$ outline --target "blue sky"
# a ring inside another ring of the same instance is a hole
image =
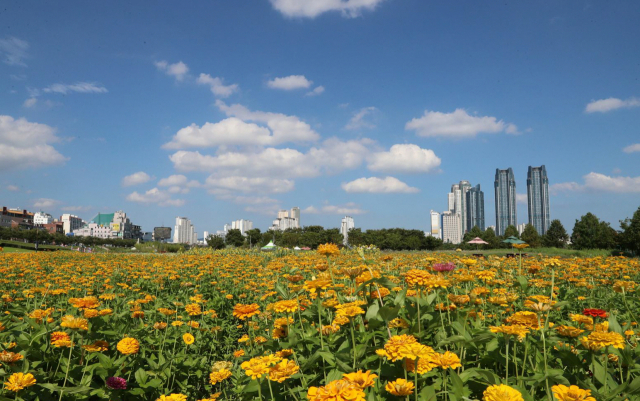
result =
[[[487,226],[495,223],[493,184],[495,168],[514,168],[518,193],[526,194],[526,167],[546,164],[551,186],[551,215],[571,230],[575,219],[590,211],[616,226],[640,205],[640,3],[584,1],[494,2],[441,2],[416,0],[256,0],[249,2],[98,2],[72,1],[57,3],[10,1],[2,3],[0,49],[0,193],[1,204],[57,214],[72,212],[88,220],[98,212],[124,211],[147,231],[161,224],[172,226],[176,216],[189,216],[199,232],[220,230],[225,223],[242,218],[253,220],[255,226],[266,230],[279,208],[301,207],[303,225],[338,226],[345,213],[353,216],[358,228],[399,227],[429,229],[429,210],[444,211],[451,184],[465,179],[484,188]],[[519,223],[527,222],[526,197],[517,210]]]

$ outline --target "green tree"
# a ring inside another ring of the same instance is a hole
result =
[[[431,236],[427,236],[425,239],[425,249],[431,251],[435,250],[439,248],[443,245],[443,243],[442,239],[435,237]]]
[[[593,213],[588,213],[580,218],[580,220],[576,220],[571,237],[572,245],[575,249],[613,249],[616,245],[616,232],[610,227],[609,223],[599,220]]]
[[[245,239],[240,230],[238,229],[232,229],[227,232],[227,233],[225,237],[225,242],[227,245],[231,245],[235,247],[239,247],[243,245],[245,240]]]
[[[251,248],[252,247],[253,247],[260,243],[259,242],[261,238],[261,232],[259,228],[256,228],[249,230],[246,232],[247,236],[247,240]]]
[[[623,249],[628,250],[632,252],[636,255],[640,255],[640,206],[633,215],[631,219],[626,219],[620,222],[622,231],[620,238],[620,243]]]
[[[540,237],[537,231],[533,225],[527,224],[521,236],[521,240],[525,242],[531,247],[535,248],[539,247],[541,242]]]
[[[485,245],[486,249],[492,249],[499,248],[501,244],[500,243],[500,238],[496,236],[495,231],[491,228],[487,228],[481,237],[484,241],[488,243],[489,244]]]
[[[205,239],[209,247],[214,248],[212,249],[217,250],[225,248],[225,242],[223,238],[219,236],[213,235],[209,235],[209,237]]]
[[[472,240],[477,237],[482,237],[483,233],[481,229],[477,226],[474,226],[471,230],[464,234],[463,241],[464,242],[466,243]]]
[[[506,227],[503,237],[506,238],[513,236],[514,237],[519,238],[519,233],[517,229],[514,225],[508,225],[510,226]]]
[[[556,220],[551,221],[550,225],[545,234],[542,238],[542,244],[546,247],[564,248],[569,239],[569,237],[566,231],[561,222],[557,218]]]

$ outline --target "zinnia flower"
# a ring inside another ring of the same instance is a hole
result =
[[[246,320],[248,318],[260,313],[259,309],[259,305],[254,303],[255,304],[236,304],[233,309],[233,316],[238,318],[242,320]]]
[[[119,390],[125,390],[127,387],[127,380],[121,377],[111,377],[106,380],[106,384],[108,388]]]
[[[13,363],[23,359],[23,355],[17,353],[5,351],[0,352],[0,362],[7,363]]]
[[[4,383],[5,389],[10,391],[17,392],[25,388],[36,384],[36,380],[32,374],[30,373],[25,374],[21,372],[15,373],[10,376],[7,382]]]
[[[584,309],[583,311],[583,315],[588,316],[604,318],[608,317],[607,316],[607,312],[601,309]]]
[[[362,389],[369,387],[374,385],[374,381],[378,376],[374,374],[369,370],[364,372],[360,370],[359,371],[342,375],[344,379],[356,384]]]
[[[322,387],[309,387],[307,395],[308,401],[343,401],[365,401],[365,393],[358,385],[347,380],[335,380]]]
[[[270,368],[268,376],[269,380],[274,381],[281,383],[299,371],[299,366],[295,362],[291,360],[284,359]]]
[[[67,315],[62,318],[61,327],[65,327],[70,329],[79,330],[88,330],[88,321],[83,318],[79,318],[69,315]]]
[[[232,375],[232,372],[225,368],[218,370],[211,373],[210,372],[209,380],[212,385],[214,385],[221,382],[226,379]]]
[[[385,390],[393,395],[398,396],[407,396],[412,394],[414,389],[414,383],[401,378],[399,378],[392,382],[388,382],[385,387]]]
[[[331,256],[336,256],[340,254],[340,251],[336,244],[326,243],[328,244],[323,244],[318,246],[317,250],[318,254],[323,255],[328,257]]]
[[[194,339],[195,340],[193,335],[189,333],[185,333],[182,337],[185,344],[190,345],[194,343]]]
[[[509,386],[502,384],[498,385],[493,385],[489,387],[484,391],[483,396],[483,401],[524,401],[521,393],[517,390]]]
[[[139,341],[134,338],[129,337],[125,337],[125,338],[119,341],[117,345],[118,351],[125,355],[136,354],[139,350]]]
[[[569,387],[562,385],[556,385],[551,388],[553,393],[556,400],[561,401],[597,401],[594,397],[591,396],[591,391],[582,389],[577,386],[573,385]]]
[[[156,401],[186,401],[188,397],[182,394],[173,393],[167,396],[163,395],[156,399]]]

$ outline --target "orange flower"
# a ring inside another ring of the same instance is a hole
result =
[[[233,311],[233,316],[238,318],[242,320],[246,320],[248,318],[260,313],[259,309],[259,305],[254,303],[255,304],[235,304]]]

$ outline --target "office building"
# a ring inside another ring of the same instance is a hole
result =
[[[14,209],[10,209],[6,207],[2,207],[2,213],[0,216],[0,227],[10,228],[25,229],[29,229],[33,228],[34,222],[34,213],[30,212],[26,210]]]
[[[176,223],[174,229],[173,243],[193,244],[197,243],[197,234],[193,225],[190,220],[186,217],[176,217]]]
[[[38,226],[42,226],[46,224],[49,224],[54,222],[54,220],[53,216],[47,213],[41,212],[36,212],[33,217],[33,221],[34,225]]]
[[[438,212],[431,210],[430,213],[431,230],[429,231],[430,236],[442,239],[441,220],[441,216]]]
[[[252,221],[248,220],[241,219],[239,220],[233,221],[231,224],[231,229],[236,229],[240,230],[240,231],[243,236],[246,235],[246,232],[252,229],[253,229],[253,225]],[[225,227],[225,232],[229,230],[226,230],[227,226],[226,224]]]
[[[529,166],[528,170],[527,179],[528,213],[529,223],[535,228],[539,235],[544,235],[549,227],[550,223],[550,215],[549,196],[548,179],[546,169],[544,165],[537,167]]]
[[[470,231],[474,227],[479,227],[481,231],[485,231],[484,195],[479,184],[474,187],[469,188],[465,195],[466,222],[466,232]]]
[[[106,239],[137,239],[141,238],[141,226],[134,226],[124,211],[117,211],[113,213],[98,213],[88,224],[84,224],[79,228],[71,230],[75,236],[81,236],[94,237]],[[62,219],[64,224],[65,214]]]
[[[461,217],[459,213],[455,213],[450,211],[443,212],[441,217],[442,237],[443,242],[448,243],[454,244],[458,244],[462,242],[461,229]]]
[[[526,227],[526,223],[522,223],[522,224],[517,225],[517,230],[519,235],[522,235]]]
[[[71,234],[76,230],[81,228],[84,224],[83,220],[79,217],[74,215],[68,214],[63,214],[60,219],[63,224],[64,234]]]
[[[500,236],[504,234],[506,228],[510,225],[517,226],[516,195],[516,186],[514,174],[512,168],[504,170],[496,169],[494,185],[495,191],[496,230],[496,235]]]
[[[340,231],[343,236],[343,244],[346,245],[348,244],[348,234],[349,230],[355,228],[354,220],[351,216],[346,216],[342,219],[341,223],[341,227]]]
[[[294,207],[289,210],[280,210],[278,213],[278,217],[273,221],[272,226],[268,229],[275,230],[284,231],[288,229],[300,228],[300,211],[299,207]]]

